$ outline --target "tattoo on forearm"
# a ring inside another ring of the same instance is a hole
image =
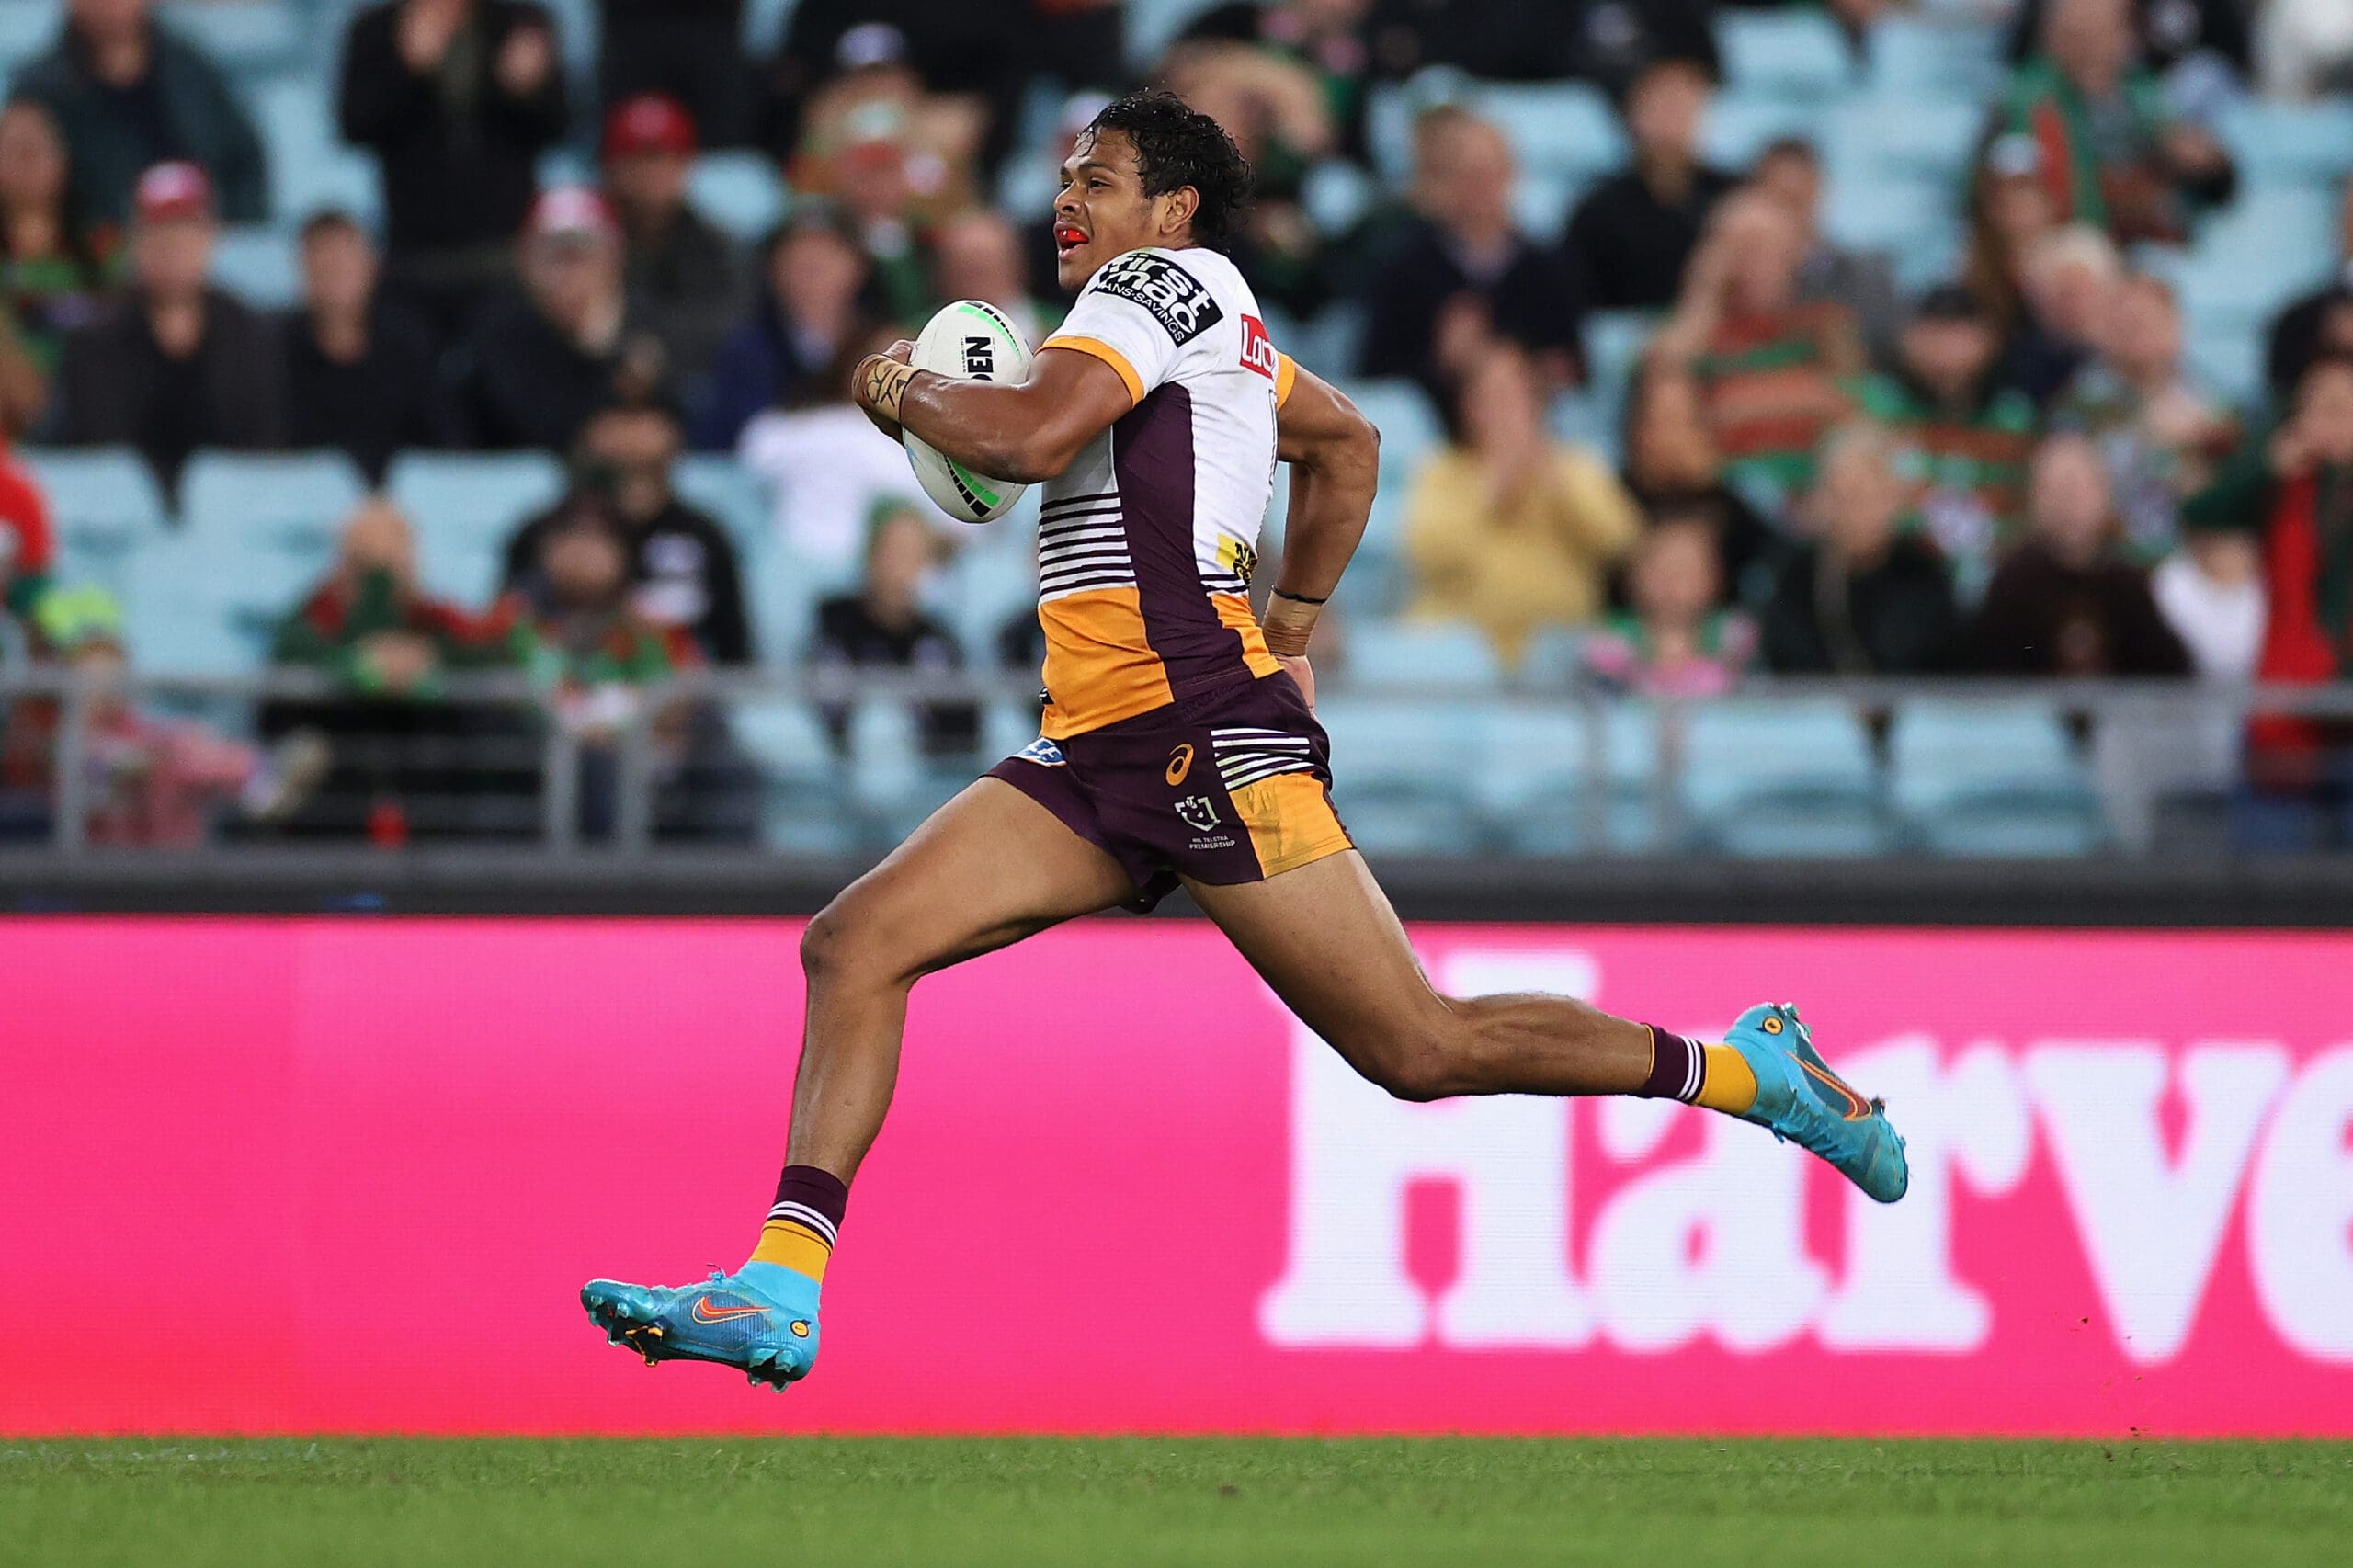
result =
[[[900,419],[901,406],[906,386],[916,372],[912,366],[880,354],[869,356],[859,363],[854,380],[856,395],[859,403],[894,421]]]

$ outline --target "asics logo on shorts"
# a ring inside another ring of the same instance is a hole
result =
[[[1313,771],[1314,765],[1309,738],[1271,729],[1240,727],[1211,730],[1211,743],[1222,783],[1229,791],[1281,773]]]
[[[1172,786],[1181,785],[1188,776],[1196,755],[1194,747],[1188,743],[1176,747],[1172,753],[1165,775],[1165,781]]]

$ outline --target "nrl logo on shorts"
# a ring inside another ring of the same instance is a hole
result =
[[[1218,824],[1220,820],[1210,799],[1205,796],[1194,796],[1176,801],[1175,808],[1176,813],[1185,824],[1197,830],[1205,832]]]

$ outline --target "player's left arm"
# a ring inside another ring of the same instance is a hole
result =
[[[1136,401],[1126,380],[1104,359],[1050,345],[1039,352],[1024,382],[1013,384],[956,379],[914,369],[905,362],[912,346],[902,343],[861,361],[853,375],[853,395],[871,419],[901,426],[949,459],[995,479],[1024,484],[1058,476],[1094,438],[1131,410]]]
[[[1278,456],[1290,465],[1290,500],[1279,575],[1262,624],[1269,650],[1287,661],[1304,661],[1309,639],[1320,608],[1333,594],[1362,539],[1377,491],[1380,437],[1377,429],[1344,393],[1284,358],[1278,418]]]

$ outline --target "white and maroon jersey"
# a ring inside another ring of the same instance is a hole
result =
[[[1146,713],[1200,687],[1276,672],[1246,597],[1276,466],[1276,412],[1290,386],[1293,367],[1272,346],[1251,290],[1228,257],[1205,248],[1134,250],[1106,264],[1088,281],[1060,330],[1040,347],[1082,351],[1108,364],[1125,381],[1135,405],[1041,489],[1040,615],[1047,641],[1045,736],[1060,739]]]

